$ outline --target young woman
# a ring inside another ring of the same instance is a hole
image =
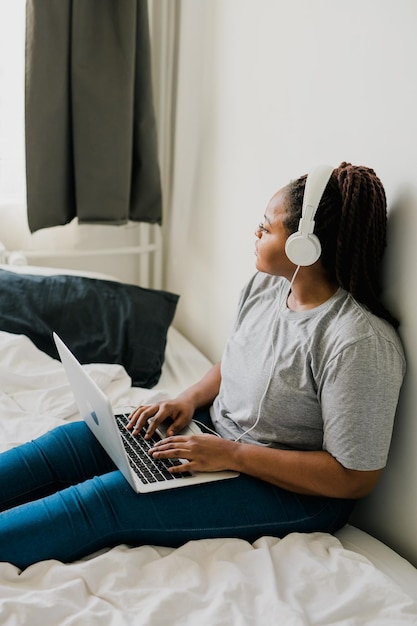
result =
[[[194,538],[237,537],[252,541],[262,535],[283,536],[290,532],[335,531],[347,522],[355,501],[371,492],[386,462],[398,396],[405,368],[403,351],[395,329],[398,324],[379,300],[379,271],[386,240],[386,203],[383,187],[372,169],[343,163],[332,172],[317,209],[314,232],[322,246],[319,258],[308,265],[297,266],[288,256],[288,237],[298,229],[307,177],[303,176],[275,193],[256,232],[256,273],[242,292],[235,325],[225,349],[221,364],[215,364],[203,379],[172,400],[139,407],[132,413],[129,426],[134,432],[145,426],[150,436],[162,421],[172,418],[167,438],[151,450],[153,457],[187,459],[185,469],[200,471],[239,470],[239,478],[140,496],[133,492],[82,421],[60,427],[35,440],[0,455],[0,559],[23,568],[48,557],[70,562],[102,548],[124,543],[135,545],[147,543],[176,546]],[[195,415],[207,425],[207,434],[185,437],[178,433]]]

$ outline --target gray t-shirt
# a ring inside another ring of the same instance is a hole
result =
[[[222,380],[219,393],[211,408],[212,419],[218,433],[227,439],[235,439],[254,425],[259,415],[257,426],[242,437],[243,441],[284,449],[309,450],[326,450],[347,468],[359,470],[377,470],[386,464],[399,392],[405,371],[404,353],[398,335],[390,324],[372,314],[341,288],[327,301],[318,307],[302,312],[288,310],[285,300],[289,285],[285,279],[258,272],[243,290],[235,324],[225,348],[221,366]]]

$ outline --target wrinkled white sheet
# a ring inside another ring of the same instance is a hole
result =
[[[39,435],[57,425],[80,418],[63,368],[60,362],[39,351],[26,336],[0,332],[0,445],[2,450]],[[144,389],[132,389],[130,379],[122,366],[109,364],[93,364],[85,366],[96,382],[106,393],[114,406],[150,401],[161,393]]]
[[[5,626],[27,624],[44,626],[91,625],[109,626],[130,625],[205,625],[245,626],[262,624],[352,626],[398,626],[417,623],[417,603],[364,556],[344,548],[337,538],[319,533],[308,535],[295,533],[283,539],[263,537],[252,545],[240,540],[207,540],[189,543],[177,550],[148,546],[133,548],[121,546],[69,565],[53,561],[38,563],[22,572],[10,564],[0,562],[0,625]],[[61,364],[37,350],[27,338],[0,332],[0,441],[3,449],[27,440],[58,424],[77,418],[77,412]],[[184,383],[182,375],[171,377],[168,370],[175,369],[175,355],[167,349],[168,363],[157,390],[130,389],[130,380],[122,367],[113,365],[88,365],[88,369],[115,406],[150,401],[162,392],[175,389],[175,380]],[[203,371],[207,364],[204,359],[200,364]]]

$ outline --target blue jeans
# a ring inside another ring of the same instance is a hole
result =
[[[188,541],[203,538],[234,537],[252,541],[263,535],[284,536],[290,532],[335,531],[346,523],[355,502],[348,500],[297,495],[243,474],[234,479],[142,495],[134,492],[83,422],[75,422],[57,428],[35,440],[0,454],[0,560],[12,563],[22,569],[38,561],[52,559],[69,562],[79,559],[100,549],[124,543],[134,546],[149,544],[176,547]]]

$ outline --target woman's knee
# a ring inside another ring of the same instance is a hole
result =
[[[57,427],[32,442],[41,452],[48,464],[53,470],[58,480],[71,484],[87,479],[95,475],[113,470],[114,464],[100,444],[83,421],[76,421]]]

